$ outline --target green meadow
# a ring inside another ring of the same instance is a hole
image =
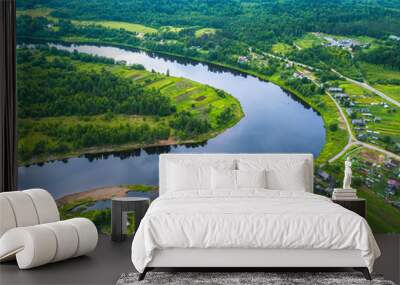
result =
[[[300,48],[303,49],[310,48],[316,45],[320,45],[326,42],[325,40],[311,33],[307,33],[307,34],[300,38],[294,41],[294,44]]]
[[[215,34],[217,30],[213,28],[201,28],[203,29],[196,30],[195,35],[196,37],[200,37],[204,35],[211,35]]]
[[[77,25],[98,25],[106,28],[113,29],[123,29],[129,32],[140,33],[145,33],[143,34],[152,33],[156,33],[157,31],[158,30],[147,26],[132,23],[115,21],[89,21],[73,20],[72,22]]]
[[[364,62],[360,62],[359,65],[366,80],[374,87],[388,96],[396,100],[400,101],[400,71],[389,69],[381,65],[372,64]],[[393,80],[398,82],[395,84],[391,84],[390,81]]]
[[[282,55],[286,55],[293,51],[294,47],[290,45],[283,43],[277,43],[272,46],[272,52],[276,54]]]

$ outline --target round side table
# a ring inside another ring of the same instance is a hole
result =
[[[111,199],[111,215],[112,241],[122,241],[126,238],[127,216],[128,213],[133,212],[135,213],[135,233],[138,228],[140,223],[146,212],[148,208],[150,203],[150,199],[145,197],[117,197]]]

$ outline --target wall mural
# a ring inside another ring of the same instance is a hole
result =
[[[367,24],[375,19],[361,14],[366,24],[362,31],[357,31],[351,21],[340,29],[314,22],[311,15],[293,15],[299,27],[286,26],[286,30],[277,28],[273,22],[268,23],[269,30],[260,24],[242,13],[236,2],[225,2],[222,10],[218,3],[202,4],[200,11],[195,1],[183,1],[179,4],[159,0],[147,2],[122,0],[116,9],[111,1],[97,1],[18,0],[17,5],[17,80],[19,113],[19,188],[46,188],[56,198],[63,218],[85,216],[93,220],[102,232],[110,233],[110,198],[114,196],[145,196],[154,199],[158,194],[158,154],[163,153],[286,153],[290,152],[311,153],[315,156],[315,192],[331,197],[333,189],[342,185],[345,159],[352,162],[352,185],[367,202],[368,220],[374,232],[400,232],[400,38],[390,33],[390,27],[380,35]],[[246,8],[249,15],[256,13],[261,2],[255,1]],[[345,13],[342,6],[329,6],[334,13]],[[252,27],[252,35],[243,30],[241,26]],[[217,20],[226,16],[224,24]],[[265,7],[265,14],[272,13]],[[230,13],[237,13],[233,20]],[[311,31],[308,22],[314,25]]]

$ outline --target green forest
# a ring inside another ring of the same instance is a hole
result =
[[[329,196],[333,188],[340,186],[342,165],[345,158],[351,157],[357,166],[354,172],[360,196],[367,198],[369,219],[374,231],[386,232],[400,229],[400,189],[392,187],[389,181],[397,181],[400,174],[400,2],[390,0],[368,1],[334,0],[321,1],[223,0],[133,1],[129,0],[17,0],[17,39],[19,44],[34,42],[52,42],[114,46],[129,49],[133,48],[215,64],[271,81],[288,91],[318,112],[322,117],[326,134],[324,147],[316,160],[315,188],[317,193]],[[176,87],[181,79],[146,71],[139,65],[126,66],[110,59],[60,51],[43,47],[34,51],[23,46],[18,52],[19,85],[20,135],[19,153],[21,163],[36,162],[94,152],[114,150],[167,143],[196,142],[215,136],[238,122],[243,115],[239,102],[224,91],[190,81],[200,91],[183,102],[176,99],[187,90],[162,89],[157,82],[171,81]],[[205,92],[209,100],[195,101]],[[48,82],[42,78],[55,74]],[[205,107],[211,101],[212,107]]]

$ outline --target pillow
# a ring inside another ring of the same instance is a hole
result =
[[[309,175],[307,171],[307,167],[306,160],[281,160],[283,159],[271,160],[254,159],[250,160],[238,160],[238,170],[261,170],[265,169],[267,178],[267,188],[275,190],[303,191],[305,192],[307,188],[308,179]]]
[[[236,168],[236,160],[228,159],[201,159],[191,160],[187,158],[180,158],[178,159],[173,159],[168,161],[166,166],[167,170],[167,179],[166,184],[168,191],[202,190],[207,190],[211,191],[211,168],[220,169],[230,169],[232,170]]]
[[[267,172],[264,168],[263,170],[236,170],[236,175],[237,187],[238,189],[243,188],[267,188]]]
[[[227,190],[231,191],[236,189],[236,170],[226,169],[220,169],[212,168],[211,173],[212,188],[214,191],[217,190]]]
[[[169,172],[168,181],[168,189],[171,191],[179,191],[202,190],[211,190],[211,167],[203,166],[199,166],[193,165],[189,166],[181,164],[170,163],[168,165],[168,174]]]
[[[257,170],[249,171],[241,170],[219,169],[212,168],[211,173],[211,177],[212,189],[215,191],[227,190],[231,191],[243,188],[267,188],[267,183],[266,170]]]

